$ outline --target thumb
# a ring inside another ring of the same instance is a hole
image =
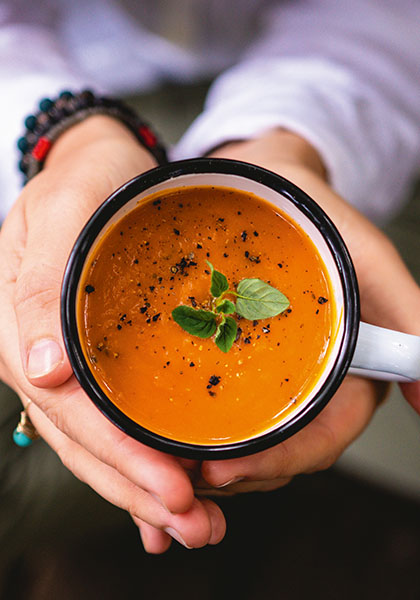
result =
[[[21,206],[25,213],[26,231],[26,241],[17,275],[13,300],[17,323],[23,369],[30,383],[39,387],[54,387],[63,383],[70,377],[72,370],[65,349],[61,330],[60,301],[62,278],[67,260],[75,240],[83,225],[92,211],[93,207],[83,206],[77,199],[78,193],[61,190],[52,197],[51,192],[42,196],[32,193]]]
[[[56,224],[52,228],[47,217],[43,226],[31,224],[28,231],[27,244],[15,286],[14,305],[19,335],[22,363],[25,374],[32,384],[41,387],[54,387],[63,383],[70,377],[72,370],[65,351],[61,330],[60,311],[60,300],[61,280],[70,244],[65,243],[66,233],[63,228]]]

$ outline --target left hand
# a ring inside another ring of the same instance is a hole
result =
[[[155,161],[123,124],[106,115],[93,115],[63,133],[51,149],[43,169],[25,187],[2,225],[0,235],[0,378],[18,394],[29,416],[42,437],[57,454],[66,467],[105,499],[130,513],[141,532],[146,550],[155,553],[166,551],[172,537],[191,548],[219,542],[224,535],[225,523],[222,513],[212,501],[196,499],[187,470],[189,466],[176,458],[148,447],[124,434],[98,411],[81,388],[74,376],[64,348],[60,324],[60,289],[66,261],[77,235],[87,220],[106,197],[127,180],[154,166]]]
[[[420,334],[420,291],[389,239],[362,215],[334,192],[326,181],[326,174],[321,161],[315,150],[302,138],[286,131],[276,130],[267,133],[259,139],[229,144],[213,152],[211,156],[241,160],[256,164],[276,172],[292,181],[310,195],[332,219],[346,242],[355,265],[360,289],[362,319],[368,322],[413,334]],[[388,386],[383,383],[351,376],[347,376],[337,393],[317,418],[299,432],[281,444],[252,456],[229,460],[204,462],[201,469],[202,479],[196,483],[199,492],[221,494],[274,489],[286,484],[294,475],[322,470],[332,465],[351,442],[356,439],[368,424],[379,402],[385,397]],[[420,383],[404,384],[403,390],[407,399],[420,413]],[[404,310],[395,310],[395,290],[398,290],[398,306],[403,306]]]

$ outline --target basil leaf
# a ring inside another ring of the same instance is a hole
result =
[[[219,325],[215,339],[215,342],[219,349],[226,353],[229,351],[232,346],[237,334],[237,323],[232,317],[228,317]]]
[[[216,307],[216,311],[219,313],[229,314],[233,314],[235,312],[236,308],[234,303],[229,300],[225,299]]]
[[[218,298],[221,294],[229,289],[229,285],[226,276],[219,272],[215,270],[212,264],[208,261],[206,261],[209,266],[211,270],[212,277],[211,278],[211,285],[210,292],[214,298]]]
[[[214,334],[217,328],[217,324],[215,314],[209,311],[198,309],[183,305],[181,305],[172,310],[172,316],[175,322],[179,325],[186,331],[191,334],[201,338],[209,338]]]
[[[238,285],[237,292],[236,312],[241,316],[247,319],[252,320],[263,319],[275,316],[287,309],[290,303],[286,296],[273,287],[259,279],[244,279]]]

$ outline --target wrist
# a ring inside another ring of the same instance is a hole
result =
[[[148,150],[141,145],[130,130],[120,121],[110,116],[104,115],[93,115],[81,122],[74,125],[67,130],[56,140],[47,156],[45,163],[45,168],[55,167],[62,164],[68,160],[75,156],[81,156],[85,153],[89,154],[104,144],[123,144],[128,147],[132,145],[132,151],[138,156],[142,155],[148,168],[152,168],[157,164],[156,160]]]
[[[295,133],[278,128],[266,132],[257,138],[229,142],[209,153],[213,157],[228,158],[247,161],[260,166],[269,168],[270,163],[278,166],[283,165],[287,167],[299,167],[311,172],[326,181],[328,177],[327,172],[321,157],[317,151],[307,140]]]

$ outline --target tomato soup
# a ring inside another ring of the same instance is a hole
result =
[[[252,194],[223,187],[202,186],[177,188],[150,196],[110,228],[97,243],[83,272],[78,299],[78,326],[84,353],[95,379],[113,403],[132,420],[153,432],[178,441],[201,445],[230,443],[255,437],[275,426],[306,399],[323,372],[334,337],[335,303],[325,265],[307,234],[276,207]],[[221,351],[211,338],[202,339],[185,332],[173,319],[171,313],[179,305],[201,308],[208,306],[211,275],[208,261],[226,276],[232,289],[244,278],[257,278],[280,290],[289,299],[290,307],[275,317],[252,321],[234,315],[238,328],[236,339],[228,352]]]

